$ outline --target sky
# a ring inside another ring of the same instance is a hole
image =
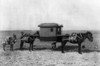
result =
[[[61,25],[63,25],[63,30],[100,30],[100,0],[0,0],[0,30],[37,30],[39,29],[38,25],[42,23],[57,23]]]

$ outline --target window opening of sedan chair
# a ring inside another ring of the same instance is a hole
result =
[[[53,32],[53,28],[49,29],[52,31],[50,32]]]
[[[57,31],[59,35],[61,31],[61,28],[57,28],[58,30]]]

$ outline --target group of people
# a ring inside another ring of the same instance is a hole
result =
[[[70,34],[69,40],[73,40],[74,41],[76,40],[76,37],[80,38],[80,39],[82,39],[82,36],[81,33],[79,33],[77,34],[77,33],[73,32],[72,34]],[[79,35],[78,34],[79,34]]]
[[[10,50],[13,51],[13,45],[16,43],[17,37],[14,33],[12,36],[7,36],[3,42],[2,45],[3,43],[3,48],[4,52],[5,50],[6,45],[10,45]],[[27,34],[23,32],[21,32],[21,35],[20,39],[22,39],[23,37],[27,38],[24,36],[29,36],[31,34]]]
[[[38,30],[36,33],[32,35],[33,34],[21,32],[20,43],[20,48],[22,48],[24,42],[31,43],[31,41],[35,40],[32,38],[35,38],[33,35],[39,34]],[[3,43],[3,49],[5,50],[6,45],[10,45],[10,50],[13,51],[13,46],[16,42],[17,38],[15,34],[11,35],[13,36],[7,36]]]
[[[10,45],[10,50],[13,51],[13,46],[16,42],[17,37],[16,36],[14,33],[13,36],[6,36],[8,37],[4,40],[3,45],[3,49],[5,50],[6,45]]]

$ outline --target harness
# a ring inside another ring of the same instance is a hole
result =
[[[79,33],[79,36],[77,35],[78,38],[81,39],[83,38],[81,33]]]
[[[82,39],[82,34],[80,32],[79,35],[76,33],[72,33],[69,38],[69,40],[73,40],[76,41],[76,38]]]
[[[69,40],[75,40],[77,36],[77,34],[76,33],[72,33],[69,38]]]

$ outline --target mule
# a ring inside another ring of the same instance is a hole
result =
[[[74,44],[78,44],[78,51],[81,55],[82,54],[81,47],[82,41],[83,43],[85,39],[87,39],[92,42],[93,40],[93,36],[91,32],[87,31],[86,33],[74,33],[70,35],[71,34],[67,34],[64,36],[67,36],[62,39],[62,43],[61,52],[64,53],[64,48],[67,42],[68,43],[69,42]]]
[[[23,48],[23,44],[25,43],[29,43],[30,45],[29,50],[33,50],[33,44],[36,38],[39,38],[35,35],[38,35],[38,30],[37,32],[32,35],[33,34],[24,34],[23,31],[20,39],[21,39],[20,48],[21,51]]]
[[[8,36],[3,43],[3,48],[4,52],[5,50],[6,45],[10,45],[10,51],[13,51],[13,46],[16,42],[16,40],[17,38],[15,34],[12,35],[14,36]]]

